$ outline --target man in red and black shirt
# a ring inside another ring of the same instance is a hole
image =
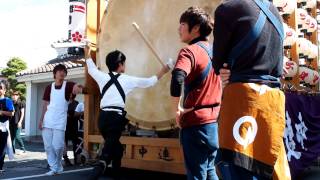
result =
[[[212,51],[208,42],[208,36],[212,32],[213,26],[212,18],[203,10],[199,8],[191,7],[181,15],[180,22],[179,33],[181,41],[189,45],[180,51],[175,67],[172,73],[171,90],[171,94],[173,97],[173,107],[175,107],[177,125],[181,128],[181,141],[183,148],[188,179],[218,179],[215,169],[214,162],[218,148],[218,127],[216,121],[219,113],[221,97],[221,84],[220,77],[215,74],[212,65]],[[184,83],[184,90],[183,107],[179,107],[180,99],[183,85]]]
[[[76,83],[71,81],[67,81],[66,83],[65,94],[65,98],[68,102],[70,100],[70,96],[72,93],[74,86],[75,84],[76,86]],[[49,102],[50,102],[51,87],[52,85],[53,84],[49,84],[46,88],[43,96],[43,100]],[[62,88],[62,84],[58,85],[55,85],[55,89],[60,89]]]
[[[65,80],[67,74],[67,70],[65,66],[61,64],[55,66],[53,71],[54,77],[54,82],[47,86],[43,98],[44,102],[43,111],[39,124],[39,127],[42,131],[43,140],[47,156],[47,160],[50,167],[50,171],[46,174],[50,176],[63,173],[63,168],[61,162],[62,157],[64,149],[65,143],[64,143],[67,120],[67,115],[68,105],[71,97],[78,93],[82,92],[82,86]]]

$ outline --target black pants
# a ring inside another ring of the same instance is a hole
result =
[[[3,168],[5,155],[6,151],[5,153],[5,148],[7,144],[8,132],[2,132],[0,129],[0,170],[4,169]]]
[[[125,126],[128,122],[128,120],[123,116],[113,111],[102,111],[101,109],[99,119],[99,129],[105,141],[105,142],[100,159],[105,161],[108,164],[112,163],[112,167],[116,170],[120,168],[121,166],[121,160],[123,156],[123,149],[124,151],[122,144],[120,143],[120,139],[122,132],[125,128]]]

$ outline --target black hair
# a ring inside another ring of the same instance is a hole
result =
[[[6,91],[9,87],[8,81],[7,81],[3,79],[1,81],[0,79],[0,84],[4,86],[4,87]]]
[[[54,77],[55,79],[55,75],[57,71],[64,71],[67,75],[67,70],[66,66],[62,64],[59,64],[55,66],[53,70]]]
[[[180,23],[187,23],[189,27],[189,32],[191,32],[192,28],[198,25],[199,25],[199,27],[200,37],[205,38],[213,31],[213,27],[214,23],[213,24],[213,19],[206,11],[201,8],[197,7],[190,7],[181,15],[180,19]]]
[[[126,62],[126,56],[120,51],[116,50],[111,52],[106,56],[106,64],[110,72],[115,71],[118,69],[119,65],[120,64],[124,64],[125,60]]]
[[[15,90],[13,92],[12,90],[12,95],[16,95],[20,96],[21,93],[19,91]]]

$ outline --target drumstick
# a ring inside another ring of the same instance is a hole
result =
[[[132,23],[133,26],[139,34],[150,49],[162,66],[166,66],[165,65],[161,59],[159,55],[156,51],[154,47],[153,47],[151,43],[140,29],[137,23],[135,22]]]

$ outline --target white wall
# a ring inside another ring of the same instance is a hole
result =
[[[26,135],[31,136],[32,136],[36,135],[37,127],[34,123],[38,121],[36,121],[37,116],[36,115],[38,110],[37,109],[38,103],[37,98],[38,100],[38,95],[37,91],[38,89],[37,84],[33,84],[29,81],[30,82],[26,82],[26,105],[25,124],[25,131]]]
[[[37,118],[33,119],[33,125],[37,127],[41,116],[42,114],[43,102],[42,98],[43,100],[43,95],[46,87],[51,83],[48,82],[46,83],[34,83],[37,84],[38,89],[37,90],[38,94],[37,92],[37,106],[32,107],[36,109],[37,109],[35,117]],[[41,135],[41,131],[37,128],[36,129],[35,135]]]

